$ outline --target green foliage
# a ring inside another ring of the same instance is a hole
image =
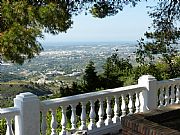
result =
[[[15,80],[25,80],[25,77],[18,75],[13,74],[3,73],[1,71],[0,76],[0,82],[7,82]]]
[[[98,3],[93,5],[95,6],[91,8],[93,9],[90,10],[90,12],[94,17],[101,18],[105,18],[106,16],[110,16],[115,15],[119,12],[118,11],[114,6],[115,5],[111,5],[108,1],[102,1],[100,2],[96,2]]]
[[[0,96],[1,94],[0,99],[0,108],[10,107],[13,106],[13,98],[20,93],[26,92],[30,92],[36,95],[40,96],[45,95],[53,93],[48,89],[42,86],[41,87],[37,85],[34,85],[26,83],[13,83],[7,82],[9,83],[0,83]]]
[[[140,76],[145,75],[149,74],[147,75],[154,75],[152,76],[156,77],[157,80],[162,80],[161,75],[160,77],[160,72],[157,68],[156,65],[152,64],[143,64],[145,65],[141,65],[134,68],[135,80],[138,80]]]
[[[130,0],[124,1],[120,0],[114,1],[106,1],[96,0],[94,1],[90,0],[82,1],[78,0],[74,1],[64,0],[53,1],[41,0],[15,0],[11,1],[7,0],[2,0],[0,3],[0,56],[5,60],[10,61],[14,63],[22,64],[27,59],[31,59],[40,53],[43,49],[43,48],[37,39],[43,39],[43,32],[54,34],[57,34],[61,32],[66,32],[73,24],[72,20],[72,16],[80,14],[83,11],[89,11],[94,17],[103,18],[107,16],[111,16],[116,14],[123,9],[124,6],[130,4],[134,7],[140,0]]]
[[[143,55],[146,57],[150,57],[152,61],[153,54],[162,54],[163,57],[173,57],[177,55],[177,50],[176,46],[178,43],[179,38],[180,40],[180,28],[179,30],[177,23],[176,25],[176,21],[179,21],[180,17],[179,19],[180,14],[179,9],[180,7],[179,2],[176,2],[172,0],[166,0],[164,1],[159,2],[157,6],[153,7],[154,9],[149,15],[153,20],[152,26],[153,32],[147,32],[143,35],[149,40],[145,42],[144,39],[141,39],[139,43],[139,48],[137,52],[137,57],[138,55],[142,55],[141,53],[138,53],[138,51],[142,51]]]
[[[144,39],[140,39],[137,51],[136,52],[136,60],[140,65],[139,69],[135,70],[136,74],[142,74],[146,73],[154,75],[158,79],[165,79],[174,78],[178,76],[179,76],[179,72],[177,66],[176,60],[175,59],[179,57],[179,56],[177,48],[178,42],[180,38],[180,30],[178,26],[175,21],[179,21],[180,17],[180,11],[179,13],[180,6],[179,2],[171,0],[167,0],[163,1],[160,1],[157,6],[151,8],[155,9],[150,13],[149,14],[150,16],[153,20],[152,29],[151,31],[144,34],[147,40],[146,42]],[[153,72],[154,69],[157,72]]]
[[[1,135],[5,135],[6,131],[6,120],[5,119],[1,119],[0,122],[0,133]]]
[[[100,78],[101,82],[101,86],[105,89],[110,88],[114,88],[118,87],[123,86],[123,82],[121,77],[124,76],[124,77],[129,75],[132,69],[132,65],[129,63],[129,59],[119,58],[118,53],[117,55],[117,51],[116,53],[112,54],[112,56],[107,58],[106,62],[103,67],[104,71]]]
[[[159,62],[156,63],[157,69],[157,71],[158,69],[161,75],[162,80],[163,79],[167,79],[180,77],[180,67],[179,69],[180,65],[180,56],[178,56],[174,57],[173,60],[172,58],[170,63],[169,63],[165,60],[163,60]]]
[[[42,32],[43,30],[46,32],[54,34],[58,34],[60,32],[66,32],[67,29],[70,28],[72,23],[71,18],[71,14],[70,14],[66,3],[62,0],[60,4],[50,2],[45,5],[38,6],[34,6],[33,3],[29,5],[28,1],[11,1],[11,2],[3,0],[0,4],[0,54],[2,55],[3,59],[16,63],[22,64],[26,59],[31,59],[36,55],[40,53],[43,49],[41,45],[38,41],[37,38],[43,38]]]
[[[10,1],[2,0],[0,4],[0,53],[4,59],[12,62],[21,64],[27,59],[32,59],[36,55],[40,53],[43,49],[37,38],[43,38],[42,31],[53,34],[57,34],[60,32],[65,32],[71,27],[73,23],[71,19],[73,15],[77,15],[83,11],[89,11],[94,17],[103,18],[107,16],[111,16],[115,15],[122,10],[124,6],[131,4],[133,7],[141,0],[123,0],[109,1],[93,0],[79,1],[81,0],[73,1],[68,1],[64,0],[54,1],[35,0],[31,1],[27,0],[21,1],[20,0],[14,1]],[[178,28],[174,26],[175,21],[180,20],[180,6],[179,1],[169,0],[160,1],[158,5],[154,7],[154,12],[150,13],[150,15],[153,19],[153,27],[157,30],[154,32],[149,32],[145,34],[147,38],[155,39],[155,41],[147,46],[142,45],[140,50],[148,51],[149,52],[157,53],[161,50],[161,52],[165,53],[169,51],[173,52],[174,48],[166,43],[174,43],[179,37],[180,33]],[[141,57],[143,54],[139,51],[140,54],[139,61],[142,62]],[[163,47],[165,43],[167,47]],[[153,45],[156,44],[156,46]]]
[[[1,15],[0,17],[2,21],[0,23],[0,34],[1,32],[0,39],[0,54],[7,60],[21,64],[23,63],[25,59],[30,59],[34,57],[34,54],[39,54],[42,49],[41,45],[40,44],[40,43],[35,39],[39,37],[41,38],[42,37],[40,28],[39,27],[35,22],[34,17],[35,17],[33,13],[33,8],[27,5],[27,2],[23,1],[19,1],[10,3],[9,1],[3,1],[0,6],[1,8]]]
[[[60,92],[58,95],[60,94],[60,97],[70,96],[75,95],[82,93],[86,92],[85,91],[85,87],[84,87],[76,82],[73,82],[71,86],[65,85],[67,86],[60,86],[60,90],[59,88]]]
[[[66,2],[64,1],[60,1],[58,4],[54,3],[50,3],[46,6],[44,6],[40,7],[38,12],[39,14],[39,16],[38,20],[42,25],[47,33],[58,34],[60,32],[66,32],[66,30],[70,28],[72,24],[71,18],[71,14],[68,11],[68,6]]]
[[[137,80],[141,75],[150,74],[148,75],[153,75],[158,80],[164,80],[174,78],[180,77],[180,67],[179,69],[180,63],[180,57],[178,56],[172,59],[171,63],[167,63],[166,61],[162,60],[156,61],[153,65],[152,63],[148,64],[146,64],[140,65],[134,68],[135,80]]]
[[[84,75],[82,79],[82,82],[79,83],[75,82],[70,86],[67,85],[65,86],[62,85],[60,88],[60,95],[63,96],[68,96],[83,93],[90,92],[98,90],[106,89],[111,88],[115,88],[123,86],[124,81],[126,85],[130,84],[129,85],[134,83],[133,67],[128,58],[127,59],[121,58],[118,56],[117,52],[116,52],[111,55],[113,56],[108,57],[103,67],[103,72],[101,73],[97,73],[100,75],[97,75],[96,69],[93,62],[91,60],[86,66]]]
[[[134,7],[134,5],[135,7],[138,1],[139,3],[139,0],[130,0],[124,1],[120,0],[112,1],[100,1],[96,0],[93,4],[94,4],[90,9],[90,13],[91,13],[93,17],[100,18],[104,18],[108,16],[112,16],[116,15],[119,11],[122,11],[124,6],[130,4]]]
[[[85,84],[85,91],[89,92],[90,91],[95,91],[98,86],[99,79],[98,78],[96,70],[95,72],[95,67],[93,62],[91,60],[88,65],[87,65],[85,69],[85,73],[83,77],[83,79],[85,83],[84,86]]]

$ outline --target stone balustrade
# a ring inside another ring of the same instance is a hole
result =
[[[10,108],[0,109],[0,118],[6,118],[7,124],[7,130],[6,135],[13,135],[11,124],[11,120],[15,115],[15,135],[40,135],[38,134],[47,135],[47,127],[51,127],[51,135],[56,135],[60,134],[63,135],[74,134],[79,131],[88,132],[86,133],[90,135],[103,134],[117,132],[121,129],[121,118],[126,115],[129,115],[140,112],[145,112],[156,108],[179,103],[179,96],[180,78],[163,81],[157,81],[153,76],[145,75],[140,77],[137,85],[133,85],[119,88],[103,90],[101,91],[88,93],[72,96],[48,100],[40,101],[37,96],[31,93],[22,93],[16,96],[14,100],[14,107]],[[61,120],[57,119],[57,111],[61,112]],[[49,126],[46,119],[52,120]],[[66,126],[69,120],[70,122],[70,128]],[[67,116],[67,112],[71,112],[70,117]],[[49,113],[51,114],[51,119],[46,115]],[[78,109],[81,114],[76,114]]]
[[[158,93],[159,97],[158,95],[158,103],[157,101],[158,107],[162,107],[166,106],[170,104],[171,105],[176,103],[180,103],[180,98],[179,100],[180,94],[180,78],[176,78],[174,79],[159,81],[157,86],[157,90],[159,90]]]
[[[20,113],[20,110],[19,109],[14,107],[12,107],[8,108],[0,109],[0,119],[3,118],[7,119],[6,120],[6,124],[7,126],[6,131],[6,135],[14,135],[14,133],[12,129],[12,119],[13,121],[16,115],[17,117]]]
[[[66,126],[67,124],[67,119],[66,115],[67,107],[71,106],[71,119],[70,117],[71,125],[71,131],[82,130],[87,130],[88,134],[93,134],[93,135],[101,133],[107,133],[111,130],[116,126],[117,128],[116,127],[117,133],[120,128],[120,117],[122,117],[128,114],[131,114],[139,112],[140,108],[140,104],[139,93],[146,89],[137,85],[133,85],[131,86],[123,87],[119,88],[111,89],[83,94],[72,96],[61,98],[54,99],[43,101],[41,103],[41,111],[43,116],[42,123],[42,133],[45,135],[47,126],[46,123],[46,115],[47,111],[51,111],[52,118],[51,121],[51,135],[57,135],[56,129],[57,127],[56,113],[56,109],[60,107],[61,109],[62,114],[61,125],[62,126],[61,133],[63,135],[67,134]],[[76,112],[76,108],[77,104],[81,106],[81,114],[80,118],[81,123],[79,127],[78,128],[76,123],[77,117]],[[89,102],[90,107],[88,111],[86,107]],[[98,113],[95,112],[95,108],[98,108]],[[89,116],[87,117],[87,113],[85,112],[89,112]],[[88,117],[89,119],[90,119],[88,124],[87,122]],[[96,122],[97,118],[99,120]],[[121,99],[121,102],[118,100]],[[104,117],[106,117],[105,121]]]

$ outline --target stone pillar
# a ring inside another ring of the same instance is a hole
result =
[[[144,87],[147,89],[145,90],[144,91],[140,93],[140,112],[146,112],[150,110],[152,110],[156,108],[157,108],[157,96],[158,98],[157,93],[158,93],[157,88],[157,80],[155,79],[156,78],[150,75],[145,75],[141,76],[138,80],[138,85],[142,87]]]
[[[15,107],[20,109],[20,114],[19,116],[15,116],[15,135],[40,135],[40,102],[37,96],[29,92],[25,93],[22,93],[16,96],[16,98],[14,100],[14,105]]]

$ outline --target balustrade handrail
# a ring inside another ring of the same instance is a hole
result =
[[[20,109],[15,107],[8,107],[10,108],[6,108],[0,109],[0,118],[5,118],[9,116],[11,116],[12,117],[20,114]]]
[[[41,109],[46,108],[57,107],[62,105],[63,106],[67,106],[65,105],[69,106],[71,104],[75,104],[79,102],[85,101],[85,102],[89,100],[92,100],[92,98],[97,99],[97,98],[101,98],[110,96],[114,96],[116,94],[123,94],[121,93],[125,94],[133,92],[140,92],[147,89],[145,88],[147,87],[143,87],[138,85],[132,85],[130,86],[120,87],[118,88],[110,89],[94,92],[87,93],[76,95],[65,97],[53,99],[47,100],[41,102]]]
[[[180,103],[180,78],[168,79],[170,80],[157,81],[156,78],[150,75],[142,75],[138,80],[138,84],[129,86],[110,89],[87,93],[65,97],[40,101],[38,97],[31,93],[22,93],[16,96],[14,100],[14,107],[0,109],[0,120],[5,118],[7,127],[6,132],[7,135],[13,135],[14,133],[20,135],[40,135],[38,134],[47,135],[47,126],[48,128],[47,118],[48,110],[51,114],[51,124],[49,125],[51,128],[51,135],[57,134],[59,129],[58,124],[61,124],[61,135],[66,135],[70,132],[74,133],[78,130],[87,130],[88,134],[98,135],[105,134],[118,131],[121,129],[120,122],[121,118],[128,114],[128,115],[140,112],[146,112],[157,108]],[[61,110],[61,123],[56,117],[57,110],[60,106]],[[67,130],[67,121],[70,120],[71,124],[71,131]],[[71,118],[67,117],[66,114],[67,109],[71,111]],[[81,111],[81,115],[76,116],[76,110]],[[77,120],[79,120],[80,126],[77,125]],[[14,123],[15,128],[11,128]],[[98,109],[98,112],[95,111]],[[98,121],[95,120],[98,118]],[[66,107],[70,106],[70,108]]]
[[[159,88],[163,86],[167,86],[166,85],[168,86],[174,84],[176,84],[174,85],[180,84],[180,78],[172,78],[174,79],[164,80],[158,81],[158,87],[156,88]]]

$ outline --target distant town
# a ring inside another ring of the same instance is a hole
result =
[[[0,82],[6,82],[14,80],[24,80],[38,83],[39,84],[49,83],[56,82],[57,84],[65,80],[67,80],[76,79],[80,78],[83,73],[86,66],[90,60],[94,62],[98,72],[102,70],[102,67],[107,57],[108,57],[113,53],[118,50],[118,54],[124,58],[130,57],[132,64],[135,59],[135,49],[137,43],[127,42],[102,43],[76,43],[72,44],[64,43],[63,44],[59,43],[55,43],[43,44],[44,50],[40,55],[30,61],[25,62],[23,65],[16,65],[9,63],[3,62],[0,66],[0,71],[1,75]],[[6,74],[6,77],[3,78],[3,74]]]

